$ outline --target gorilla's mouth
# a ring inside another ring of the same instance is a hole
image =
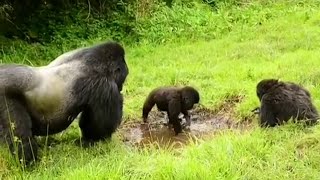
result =
[[[121,92],[123,87],[121,84],[119,87],[118,85],[118,89],[120,93]]]
[[[257,107],[254,109],[250,111],[254,113],[252,114],[259,114],[260,112],[260,107]]]

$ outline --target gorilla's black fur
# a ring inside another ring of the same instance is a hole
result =
[[[319,118],[318,111],[312,103],[311,95],[307,90],[300,86],[294,83],[290,82],[282,82],[275,79],[265,79],[260,81],[257,85],[256,90],[257,95],[261,103],[261,107],[253,110],[260,115],[260,124],[263,128],[268,126],[273,127],[287,121],[291,119],[295,122],[297,120],[301,120],[305,122],[309,125],[316,123],[318,118]]]
[[[160,111],[167,111],[169,119],[169,124],[172,124],[176,134],[180,133],[182,130],[179,117],[178,117],[180,113],[183,113],[186,120],[186,126],[190,126],[190,117],[187,111],[193,108],[194,104],[198,103],[200,99],[198,91],[192,87],[188,86],[183,87],[160,87],[155,89],[151,91],[144,103],[143,108],[143,119],[145,123],[149,113],[155,104]]]
[[[113,42],[106,42],[91,47],[81,48],[65,53],[58,57],[47,66],[39,67],[32,67],[20,65],[4,65],[0,66],[0,138],[9,144],[10,149],[12,153],[18,153],[20,158],[24,157],[26,162],[30,161],[37,158],[37,144],[34,136],[44,136],[58,133],[67,128],[77,116],[81,113],[79,124],[82,132],[83,140],[93,142],[111,137],[121,122],[122,116],[123,98],[121,94],[122,87],[129,72],[125,60],[125,52],[123,48],[120,44]],[[17,144],[17,148],[14,148],[14,140],[16,136],[21,142]]]

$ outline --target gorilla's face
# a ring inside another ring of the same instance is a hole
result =
[[[114,69],[115,69],[114,74],[113,72],[114,76],[114,79],[118,87],[120,93],[121,90],[122,92],[123,85],[129,73],[129,70],[125,61],[125,58],[123,57],[121,57],[117,62]]]
[[[193,108],[194,104],[194,102],[189,98],[185,98],[184,101],[184,109],[189,110]]]
[[[261,101],[262,97],[265,93],[261,91],[263,90],[258,89],[256,93],[257,93],[257,98],[258,96],[259,101]]]
[[[188,90],[190,91],[182,91],[183,103],[183,107],[185,110],[189,110],[193,108],[195,103],[196,104],[199,103],[199,95],[197,91],[193,90]]]
[[[123,85],[129,73],[129,70],[127,64],[126,65],[125,54],[124,50],[121,46],[117,45],[115,45],[110,48],[113,51],[110,51],[106,54],[113,60],[112,65],[114,66],[110,68],[114,70],[113,72],[113,76],[114,80],[118,87],[119,92],[121,92],[123,87]]]
[[[125,59],[125,52],[123,48],[123,47],[118,44],[114,43],[109,43],[107,44],[102,44],[90,49],[83,55],[81,56],[87,56],[86,61],[87,61],[87,65],[90,66],[90,70],[93,70],[99,74],[102,74],[113,80],[117,85],[120,93],[121,90],[122,92],[123,85],[129,72]]]

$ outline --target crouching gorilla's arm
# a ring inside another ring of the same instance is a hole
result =
[[[273,127],[277,125],[277,121],[275,115],[274,116],[272,108],[269,104],[263,103],[262,104],[260,110],[259,108],[260,120],[260,126],[263,127],[269,127],[267,126]]]

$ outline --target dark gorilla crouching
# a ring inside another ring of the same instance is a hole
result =
[[[169,119],[169,124],[172,124],[175,132],[177,134],[181,132],[182,128],[179,117],[178,117],[180,113],[183,113],[186,120],[186,127],[189,127],[191,123],[190,117],[188,113],[188,110],[192,109],[195,104],[199,103],[200,98],[197,90],[189,86],[184,87],[163,87],[157,88],[150,92],[144,103],[143,108],[143,121],[147,123],[147,118],[149,113],[155,104],[159,111],[166,111],[168,115]]]
[[[12,153],[18,153],[20,158],[24,158],[27,163],[37,158],[38,147],[34,136],[44,136],[58,133],[66,129],[81,112],[79,124],[82,132],[82,137],[84,141],[93,142],[110,138],[120,124],[122,119],[123,99],[121,92],[126,78],[129,72],[125,60],[125,52],[123,48],[120,44],[113,42],[106,42],[101,44],[85,48],[81,48],[65,53],[58,57],[47,66],[39,67],[33,67],[13,64],[0,66],[0,140],[7,141]],[[21,142],[17,147],[18,152],[13,149],[16,138]]]
[[[256,87],[257,95],[261,104],[260,108],[257,108],[252,111],[260,115],[260,123],[261,127],[266,127],[268,126],[273,127],[284,123],[291,119],[295,122],[298,121],[303,121],[308,125],[312,125],[316,123],[319,118],[318,112],[314,105],[313,105],[310,93],[307,90],[300,86],[291,82],[282,82],[275,79],[266,79],[259,82]]]

